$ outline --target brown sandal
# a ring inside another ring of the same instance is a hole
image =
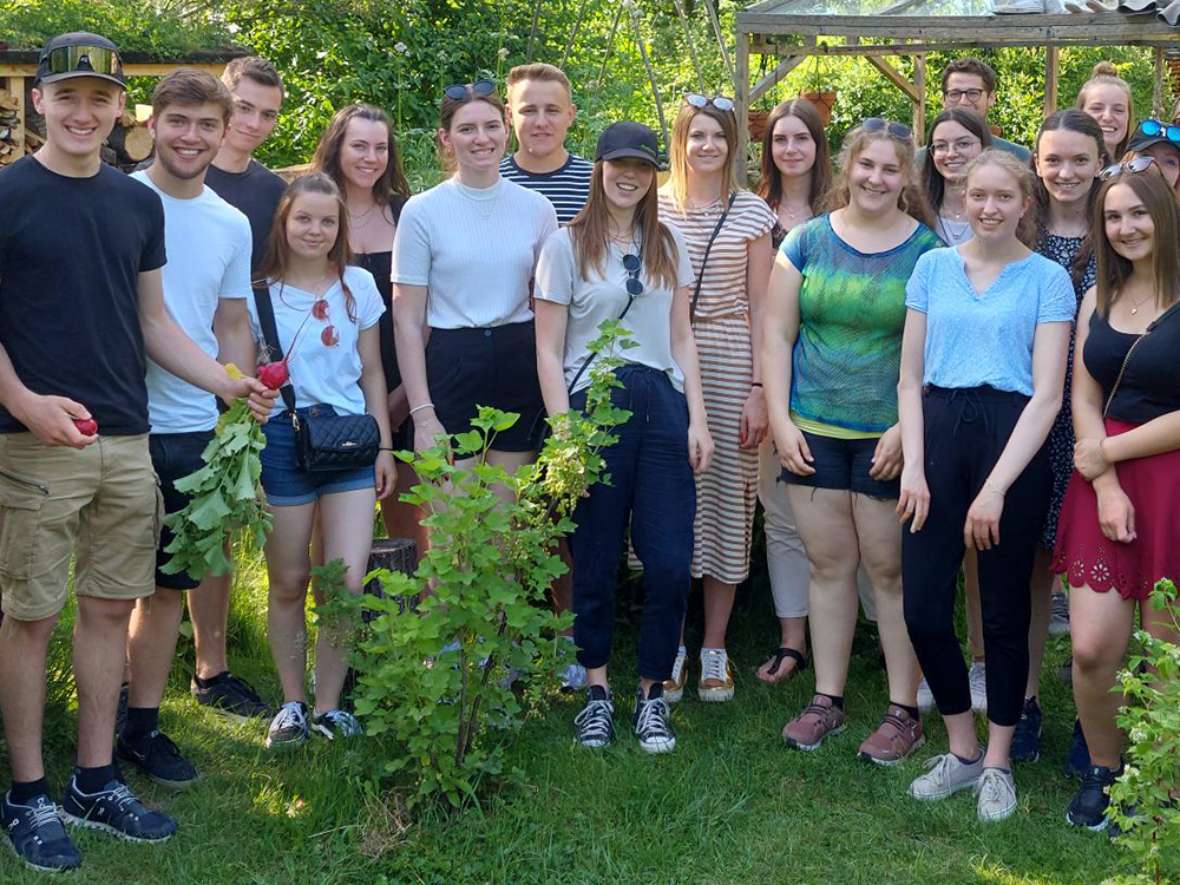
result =
[[[771,658],[766,661],[755,670],[755,677],[765,684],[773,685],[783,681],[788,681],[797,673],[807,668],[808,662],[805,656],[796,649],[785,647],[779,647],[771,652]],[[795,662],[795,666],[782,675],[778,675],[784,661],[789,658]],[[765,676],[778,678],[764,678],[762,674],[763,668],[765,668]],[[767,663],[771,665],[766,668]]]

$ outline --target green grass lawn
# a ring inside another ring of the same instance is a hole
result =
[[[573,745],[571,723],[579,699],[556,697],[546,712],[526,724],[508,757],[523,773],[523,784],[493,790],[481,806],[449,819],[429,812],[409,821],[378,800],[371,773],[379,762],[363,739],[338,747],[316,742],[286,756],[269,753],[262,747],[265,725],[235,726],[195,705],[187,693],[191,646],[184,640],[162,719],[164,728],[197,761],[204,779],[187,792],[171,794],[131,772],[131,782],[147,801],[163,807],[180,821],[180,832],[163,846],[131,845],[88,831],[74,831],[85,860],[81,872],[68,877],[93,882],[159,883],[590,882],[887,882],[1092,883],[1129,868],[1129,859],[1102,837],[1066,827],[1063,813],[1074,786],[1061,772],[1073,719],[1072,703],[1055,675],[1068,650],[1063,642],[1052,642],[1043,689],[1046,728],[1042,761],[1015,770],[1021,808],[1003,824],[979,824],[970,793],[926,805],[908,799],[904,790],[929,755],[946,747],[942,726],[929,717],[930,743],[915,760],[889,770],[856,759],[858,742],[875,726],[887,700],[871,627],[859,633],[845,703],[850,716],[848,730],[813,754],[787,750],[778,735],[784,723],[810,696],[812,673],[771,689],[757,682],[750,671],[773,641],[772,614],[763,577],[754,579],[736,609],[729,647],[739,673],[736,701],[707,705],[695,700],[695,678],[673,717],[680,739],[675,753],[657,758],[642,754],[626,727],[634,678],[633,631],[621,622],[614,678],[621,738],[605,752],[587,752]],[[254,556],[239,573],[231,626],[232,664],[272,699],[278,690],[265,641],[263,575]],[[71,764],[74,713],[67,686],[57,685],[46,723],[50,782],[60,788]],[[0,882],[25,882],[35,877],[0,853]]]

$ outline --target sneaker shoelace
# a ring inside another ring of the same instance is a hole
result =
[[[115,815],[127,815],[137,818],[142,808],[138,800],[126,785],[120,783],[112,790],[108,792],[104,798],[108,804],[112,806],[112,810]]]
[[[713,680],[724,682],[728,680],[727,664],[728,660],[726,652],[709,652],[702,655],[702,680]]]
[[[575,724],[582,739],[606,739],[610,737],[612,717],[612,707],[609,700],[594,700],[589,702],[575,718]]]
[[[306,719],[298,702],[290,702],[283,705],[279,713],[277,728],[297,727],[302,728],[306,727]]]
[[[1011,793],[1007,779],[999,772],[994,769],[985,769],[976,785],[976,791],[985,802],[996,803],[1006,800]]]
[[[359,734],[361,729],[357,720],[350,713],[336,708],[325,713],[322,718],[326,719],[330,723],[334,730],[338,732],[343,736],[353,736]]]
[[[683,675],[687,660],[686,655],[682,655],[678,653],[674,661],[673,669],[671,677],[669,681],[673,683],[678,684],[682,681]]]
[[[64,832],[56,805],[51,802],[32,807],[32,824],[35,831],[39,831],[43,828],[55,825]]]
[[[645,738],[666,738],[671,736],[667,722],[668,714],[668,707],[663,697],[641,701],[637,724],[637,731]]]

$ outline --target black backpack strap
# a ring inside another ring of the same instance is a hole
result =
[[[730,193],[728,201],[706,245],[703,255],[701,269],[696,282],[690,308],[690,322],[695,322],[695,314],[700,295],[703,282],[703,278],[711,249],[724,224],[737,196],[737,191]]]
[[[277,328],[269,286],[264,282],[260,285],[253,286],[253,294],[265,345],[268,351],[268,362],[283,360],[284,356],[277,332]],[[294,415],[296,406],[293,387],[288,383],[279,390],[287,409]]]

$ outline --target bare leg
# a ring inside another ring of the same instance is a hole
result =
[[[963,563],[966,620],[967,624],[969,649],[974,662],[984,661],[985,657],[982,629],[982,615],[977,554],[975,550],[969,548],[965,553]]]
[[[304,701],[307,633],[305,611],[305,601],[310,571],[309,547],[316,510],[314,503],[294,506],[275,506],[271,508],[274,519],[274,526],[268,538],[265,550],[269,584],[267,621],[269,641],[283,691],[283,702]]]
[[[963,759],[973,759],[977,756],[979,749],[978,741],[975,729],[974,714],[970,709],[966,712],[942,717],[948,734],[948,742],[950,751]]]
[[[916,707],[916,693],[920,672],[904,620],[901,580],[901,529],[895,513],[895,502],[854,494],[852,498],[852,510],[859,542],[860,556],[873,586],[879,636],[886,663],[891,703],[909,707]]]
[[[20,621],[8,614],[0,626],[0,706],[13,780],[23,782],[38,780],[44,776],[42,756],[42,735],[43,715],[46,693],[46,675],[45,668],[48,643],[58,619],[57,615],[34,621]]]
[[[196,663],[195,667],[196,675],[202,679],[209,679],[228,670],[226,629],[228,622],[232,571],[225,575],[205,577],[199,588],[187,593],[187,605],[192,624]]]
[[[346,567],[345,582],[349,593],[360,594],[371,548],[371,528],[376,497],[372,488],[326,495],[319,500],[324,562],[342,560]],[[334,635],[322,626],[317,635],[316,653],[315,714],[321,714],[339,707],[340,697],[348,666],[345,653],[349,636]],[[323,602],[322,597],[317,591],[316,602]]]
[[[130,620],[127,644],[127,654],[130,672],[128,702],[132,708],[158,708],[163,697],[172,663],[184,608],[183,591],[157,586],[154,595],[136,601]]]
[[[1025,694],[1025,699],[1038,697],[1044,653],[1047,642],[1049,624],[1051,617],[1051,602],[1053,590],[1058,586],[1059,578],[1050,572],[1051,552],[1038,547],[1030,581],[1031,605],[1031,615],[1029,635],[1029,671]]]
[[[704,633],[702,644],[704,648],[724,649],[728,624],[736,596],[736,585],[724,582],[707,575],[702,578],[704,609]]]
[[[858,540],[853,520],[851,494],[847,492],[793,485],[789,489],[791,504],[810,564],[809,607],[813,658],[815,666],[816,692],[841,697],[845,688],[858,609],[856,582]]]
[[[397,468],[397,480],[395,493],[381,502],[382,515],[388,537],[393,538],[408,538],[415,543],[418,556],[423,556],[429,547],[429,532],[421,523],[426,515],[421,508],[401,501],[400,496],[420,481],[410,465],[398,461]]]
[[[109,765],[113,757],[113,737],[119,693],[124,670],[128,624],[134,604],[134,600],[112,600],[80,595],[73,639],[73,663],[78,696],[78,765],[87,768]]]
[[[1090,753],[1092,763],[1114,769],[1118,767],[1123,744],[1123,736],[1116,724],[1116,712],[1123,699],[1120,694],[1112,691],[1127,648],[1133,624],[1134,604],[1121,598],[1115,591],[1101,593],[1084,587],[1071,589],[1070,618],[1073,649],[1073,687],[1078,714]]]

